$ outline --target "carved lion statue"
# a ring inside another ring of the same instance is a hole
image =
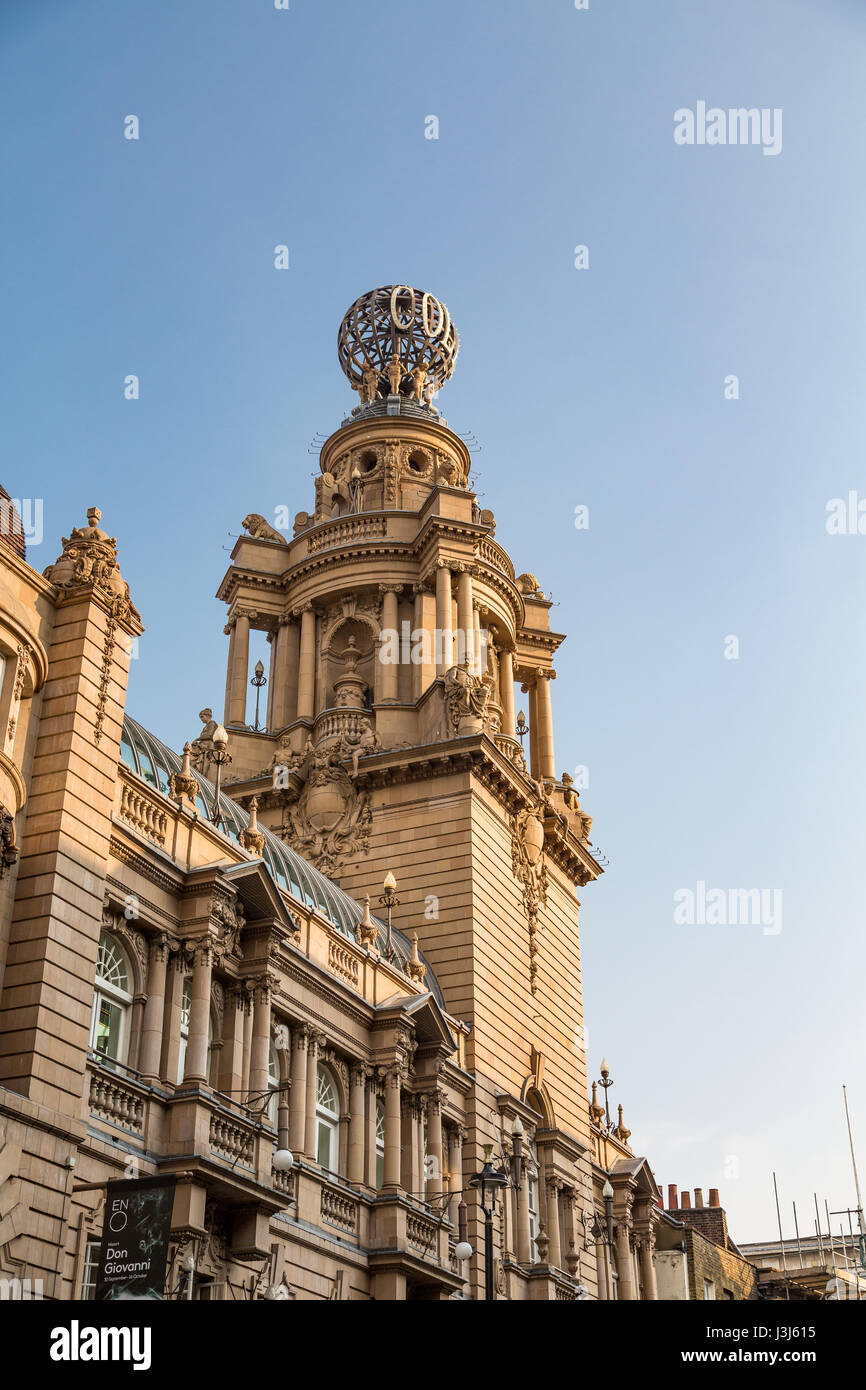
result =
[[[522,594],[529,596],[540,598],[544,598],[545,596],[536,577],[530,573],[525,573],[518,576],[517,583]]]
[[[285,543],[286,537],[269,524],[263,516],[259,514],[251,513],[246,516],[241,525],[252,537]]]

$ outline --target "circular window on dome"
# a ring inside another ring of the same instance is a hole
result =
[[[375,469],[378,461],[375,451],[365,451],[361,456],[359,462],[359,467],[361,472],[369,473]]]
[[[428,470],[429,462],[425,454],[419,452],[415,452],[410,455],[408,459],[408,466],[411,471],[419,475],[425,474]]]

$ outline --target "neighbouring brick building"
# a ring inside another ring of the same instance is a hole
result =
[[[362,400],[323,445],[313,507],[279,529],[251,511],[220,586],[229,638],[223,729],[206,708],[198,738],[176,753],[125,711],[130,659],[143,628],[97,508],[63,541],[58,560],[39,575],[15,542],[0,549],[0,804],[0,1277],[41,1279],[47,1297],[78,1298],[91,1291],[108,1178],[173,1174],[177,1179],[167,1290],[198,1298],[439,1299],[483,1293],[481,1210],[469,1182],[490,1151],[512,1180],[498,1206],[494,1242],[497,1297],[513,1299],[655,1298],[659,1194],[648,1165],[587,1091],[577,894],[602,872],[576,788],[555,770],[551,689],[560,634],[550,630],[550,603],[533,574],[518,574],[470,486],[468,450],[431,403],[456,357],[456,336],[443,304],[404,287],[386,287],[352,306],[340,332],[340,361]],[[270,640],[266,711],[249,717],[251,632]],[[457,1258],[463,1200],[471,1255]],[[527,698],[529,721],[516,714],[517,684]]]
[[[695,1189],[693,1206],[689,1192],[685,1191],[678,1197],[676,1186],[668,1187],[668,1204],[657,1234],[657,1273],[660,1298],[705,1301],[741,1301],[758,1298],[758,1281],[756,1268],[739,1250],[728,1233],[726,1214],[720,1204],[718,1189],[709,1189],[709,1205],[704,1205],[702,1189]]]

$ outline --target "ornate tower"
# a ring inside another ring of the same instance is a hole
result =
[[[551,700],[554,654],[564,637],[549,630],[549,603],[533,574],[519,573],[496,538],[494,515],[479,508],[469,482],[470,455],[432,403],[457,361],[458,337],[445,306],[429,294],[398,285],[378,289],[355,302],[339,327],[339,360],[360,401],[322,446],[314,509],[297,513],[291,538],[257,514],[248,515],[218,593],[228,606],[230,639],[225,711],[232,761],[229,792],[243,803],[257,796],[259,818],[354,896],[380,896],[386,871],[398,879],[394,923],[418,937],[443,989],[448,1011],[468,1023],[467,1070],[475,1074],[472,1128],[464,1155],[464,1175],[482,1166],[484,1144],[508,1146],[515,1117],[530,1130],[540,1182],[540,1219],[552,1239],[569,1230],[569,1213],[591,1207],[588,1117],[576,890],[602,872],[588,838],[591,824],[568,777],[556,777]],[[247,714],[250,629],[266,630],[271,643],[267,731],[250,730]],[[530,1215],[526,1201],[506,1218],[498,1240],[501,1256],[526,1254]],[[528,762],[517,730],[515,685],[528,697]],[[583,1254],[576,1227],[574,1259],[587,1286],[595,1287],[594,1257]],[[209,756],[208,729],[195,747],[203,771]],[[568,1253],[558,1249],[549,1259],[561,1267]]]

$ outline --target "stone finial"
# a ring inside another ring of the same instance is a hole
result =
[[[550,1244],[550,1239],[543,1227],[540,1227],[536,1238],[536,1246],[538,1258],[540,1264],[547,1264]]]
[[[263,832],[259,829],[257,820],[258,798],[253,796],[250,803],[250,817],[248,826],[241,831],[238,838],[241,846],[257,857],[261,857],[265,844],[265,837]]]
[[[181,771],[170,774],[169,793],[171,797],[180,800],[185,799],[194,804],[198,793],[198,784],[191,771],[190,762],[192,749],[188,740],[183,747],[183,758]]]
[[[406,971],[410,979],[420,984],[424,983],[426,972],[426,968],[424,964],[420,959],[418,948],[418,934],[416,930],[413,934],[413,953],[411,958],[407,963]]]
[[[99,591],[114,602],[118,617],[122,619],[131,617],[140,623],[140,616],[130,600],[129,589],[119,570],[116,539],[100,529],[101,512],[96,506],[87,510],[88,526],[72,529],[69,537],[62,537],[62,552],[55,563],[43,571],[44,577],[61,590],[89,589]]]
[[[618,1123],[615,1130],[616,1136],[625,1144],[631,1135],[631,1130],[625,1127],[623,1117],[623,1107],[620,1103],[618,1107]]]
[[[592,1097],[589,1109],[591,1120],[598,1126],[602,1125],[605,1115],[604,1106],[599,1103],[597,1097],[598,1083],[593,1080],[592,1087]]]
[[[361,920],[357,925],[355,930],[358,943],[368,949],[377,949],[379,935],[378,928],[372,920],[370,913],[370,896],[365,894],[364,903],[364,912]]]

